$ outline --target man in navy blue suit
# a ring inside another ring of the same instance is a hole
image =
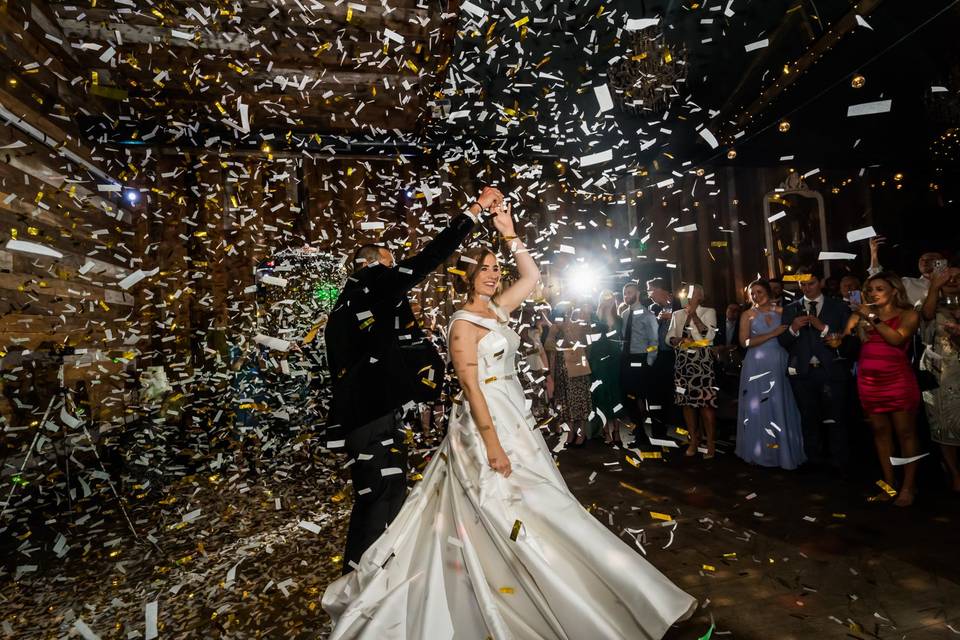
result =
[[[805,453],[812,464],[827,464],[839,470],[847,464],[848,435],[845,423],[847,395],[850,384],[850,363],[840,357],[836,349],[829,346],[825,340],[829,335],[843,333],[851,310],[842,300],[825,297],[822,292],[824,283],[822,274],[817,269],[802,269],[796,274],[802,277],[799,285],[804,296],[784,307],[781,322],[789,328],[777,338],[789,352],[788,375],[801,414]]]

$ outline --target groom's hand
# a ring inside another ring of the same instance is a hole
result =
[[[487,186],[483,188],[477,200],[482,209],[489,210],[503,201],[505,196],[496,188]]]

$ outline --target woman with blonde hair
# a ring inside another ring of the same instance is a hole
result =
[[[716,395],[715,376],[710,347],[716,334],[717,320],[715,310],[701,305],[705,295],[702,285],[693,283],[686,286],[679,291],[677,297],[686,303],[685,307],[673,313],[667,333],[668,342],[677,352],[674,370],[674,378],[676,390],[675,403],[682,408],[684,419],[690,437],[686,456],[696,456],[701,438],[701,421],[706,437],[706,449],[704,459],[712,459],[715,455],[716,415]]]
[[[864,286],[864,305],[859,306],[849,319],[844,333],[848,336],[856,333],[862,342],[857,368],[857,387],[861,404],[872,425],[875,445],[885,481],[889,488],[875,499],[886,501],[895,495],[896,480],[891,458],[894,454],[894,432],[900,445],[900,454],[904,459],[918,456],[919,445],[916,427],[916,415],[920,402],[920,391],[908,356],[911,340],[919,325],[920,317],[910,304],[902,280],[892,272],[881,272],[869,277]],[[913,504],[916,492],[916,461],[904,465],[904,480],[894,504],[903,507]]]

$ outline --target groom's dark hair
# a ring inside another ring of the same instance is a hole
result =
[[[353,260],[353,269],[356,270],[364,267],[367,263],[379,261],[379,251],[382,247],[381,245],[370,243],[359,246],[355,253]]]

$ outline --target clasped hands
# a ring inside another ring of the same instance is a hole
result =
[[[496,188],[487,186],[483,188],[475,203],[483,210],[489,210],[493,215],[493,224],[497,231],[501,235],[511,239],[515,237],[514,226],[512,216],[511,205],[505,202],[504,195]]]
[[[791,330],[794,332],[799,332],[801,328],[808,326],[812,327],[816,330],[821,332],[826,328],[826,324],[816,316],[810,315],[800,315],[795,318],[791,324]]]

